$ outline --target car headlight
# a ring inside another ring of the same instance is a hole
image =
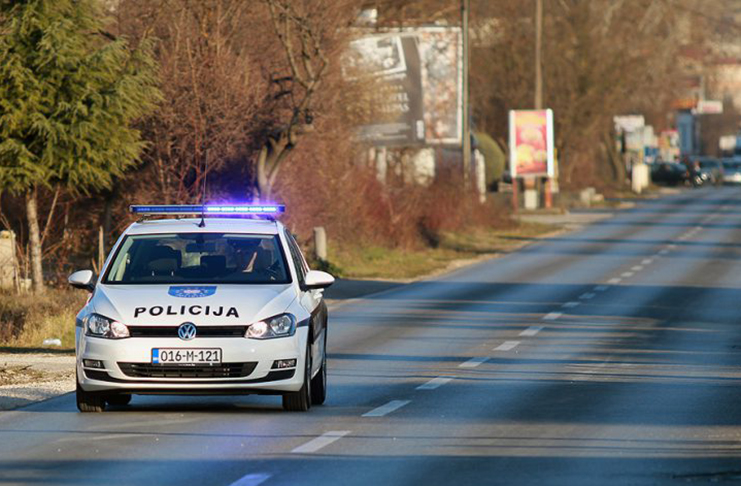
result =
[[[267,339],[285,337],[294,335],[296,321],[294,316],[290,314],[284,314],[253,323],[248,327],[244,337],[255,339]]]
[[[86,324],[87,335],[104,338],[115,339],[128,338],[130,334],[127,326],[121,323],[98,314],[93,313],[88,316]]]

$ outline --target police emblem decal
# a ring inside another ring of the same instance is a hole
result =
[[[171,286],[169,289],[168,294],[175,297],[184,298],[198,298],[211,296],[215,294],[216,290],[216,286]]]

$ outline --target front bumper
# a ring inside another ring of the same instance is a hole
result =
[[[304,370],[306,344],[308,337],[308,328],[297,328],[293,337],[264,340],[254,340],[242,338],[197,338],[191,341],[184,341],[177,338],[131,338],[114,340],[78,335],[77,368],[78,380],[84,391],[103,391],[112,393],[161,394],[225,394],[278,393],[298,391],[303,384],[303,373],[296,370]],[[222,352],[222,365],[189,367],[181,364],[183,372],[179,374],[174,366],[165,374],[162,367],[152,364],[152,348],[176,348],[186,350],[196,348],[220,348]],[[297,359],[297,368],[272,369],[275,360]],[[103,369],[83,366],[84,359],[102,361]]]

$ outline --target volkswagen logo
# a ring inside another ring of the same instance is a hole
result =
[[[197,330],[195,325],[190,322],[185,322],[178,327],[178,334],[179,338],[186,341],[191,340],[196,337]]]

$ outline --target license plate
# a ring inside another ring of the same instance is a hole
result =
[[[222,360],[222,350],[219,348],[154,348],[152,351],[152,364],[220,364]]]

